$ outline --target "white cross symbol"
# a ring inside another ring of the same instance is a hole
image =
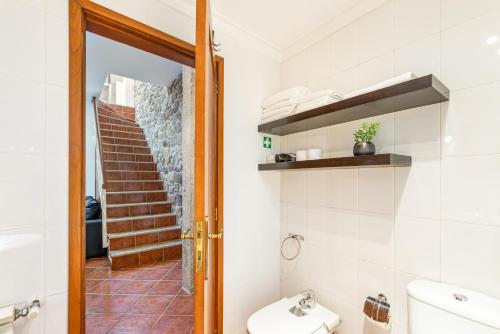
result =
[[[266,148],[270,148],[271,146],[271,138],[267,137],[264,137],[264,147]]]

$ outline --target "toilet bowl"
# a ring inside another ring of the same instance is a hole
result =
[[[340,319],[338,315],[317,303],[310,309],[298,309],[299,302],[304,296],[300,294],[290,298],[284,298],[257,311],[247,320],[247,329],[249,334],[328,334],[333,333],[335,329],[340,323]],[[301,316],[290,312],[294,309],[301,313]]]

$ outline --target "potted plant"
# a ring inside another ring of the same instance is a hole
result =
[[[375,154],[375,146],[372,141],[373,138],[376,134],[379,128],[380,124],[378,123],[363,123],[362,126],[357,129],[354,134],[354,138],[355,144],[354,143],[353,153],[355,156],[364,155],[371,155]]]

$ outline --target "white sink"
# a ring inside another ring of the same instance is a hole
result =
[[[43,289],[43,274],[42,270],[43,252],[43,241],[41,233],[20,233],[18,234],[0,234],[0,307],[6,305],[26,302],[35,297],[42,297]]]

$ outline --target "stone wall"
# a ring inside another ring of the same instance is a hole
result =
[[[170,87],[163,87],[139,81],[135,82],[134,90],[135,100],[135,116],[138,123],[143,129],[148,142],[169,199],[174,201],[173,209],[177,216],[177,222],[185,230],[192,227],[194,212],[194,94],[193,69],[185,66],[181,75],[171,83]],[[190,293],[193,291],[193,270],[192,241],[183,241],[183,288]]]
[[[163,87],[144,82],[136,81],[134,89],[135,100],[136,120],[143,129],[164,184],[164,188],[168,195],[168,199],[174,201],[173,208],[179,219],[182,215],[182,117],[181,113],[182,97],[182,76],[175,79],[169,87]]]

